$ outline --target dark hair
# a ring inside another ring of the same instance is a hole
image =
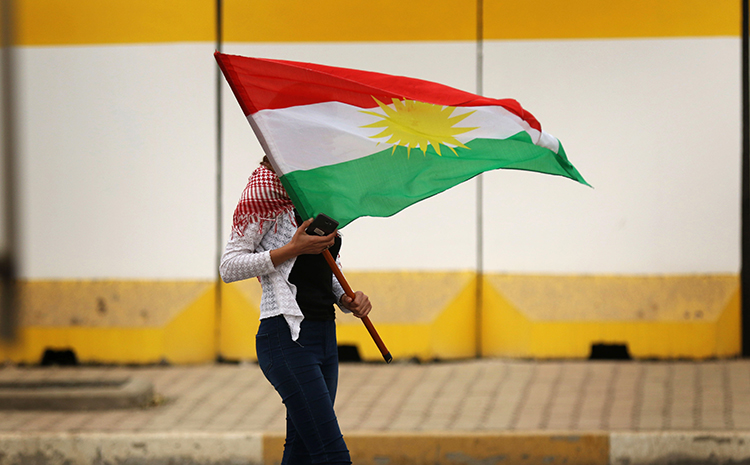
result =
[[[275,171],[268,157],[266,156],[264,156],[260,164],[260,165],[264,166],[275,173]]]

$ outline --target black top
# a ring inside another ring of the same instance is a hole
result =
[[[313,255],[305,254],[297,257],[289,276],[288,281],[297,287],[296,300],[303,314],[306,319],[322,321],[335,319],[335,312],[333,304],[337,302],[333,292],[332,285],[333,273],[322,254]],[[337,234],[334,245],[329,250],[334,258],[338,255],[341,245],[341,238]],[[295,212],[298,224],[302,223],[301,219]]]

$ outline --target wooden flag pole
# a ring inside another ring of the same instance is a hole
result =
[[[369,317],[366,316],[361,319],[381,353],[386,363],[390,363],[392,360],[392,356],[377,332]],[[332,256],[329,250],[324,250],[323,255],[334,274],[344,290],[347,296],[354,299],[355,295]]]

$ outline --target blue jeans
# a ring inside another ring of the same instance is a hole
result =
[[[256,338],[256,346],[258,361],[263,373],[280,395],[287,411],[286,423],[287,427],[282,465],[315,464],[352,464],[333,408],[338,380],[338,354],[335,321],[315,321],[303,320],[298,341],[292,341],[288,325],[283,316],[262,319]]]

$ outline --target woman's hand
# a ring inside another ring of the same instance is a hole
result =
[[[370,313],[372,306],[369,300],[369,297],[360,291],[356,291],[354,299],[345,294],[340,299],[342,305],[347,309],[352,312],[352,314],[358,318],[362,318],[366,316]]]
[[[290,246],[297,252],[296,255],[311,254],[319,254],[334,245],[336,235],[338,231],[334,230],[331,234],[324,236],[310,235],[305,232],[306,228],[312,223],[313,219],[311,218],[306,221],[298,228],[290,242]]]
[[[270,252],[272,262],[275,267],[289,259],[305,254],[319,254],[330,247],[334,245],[337,230],[326,236],[308,235],[304,230],[313,222],[312,218],[306,221],[298,228],[290,242],[283,246]]]

